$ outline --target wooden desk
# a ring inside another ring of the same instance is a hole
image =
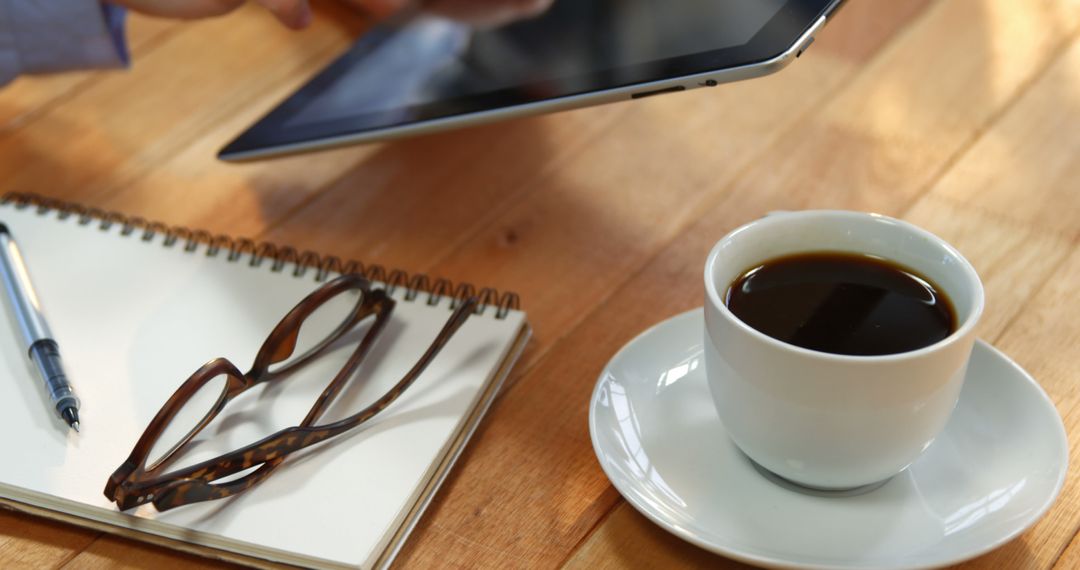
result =
[[[775,76],[743,83],[397,142],[240,166],[220,164],[212,156],[221,145],[344,48],[364,24],[332,5],[323,5],[311,30],[290,34],[254,8],[217,20],[182,25],[133,17],[129,27],[135,63],[129,72],[89,73],[20,80],[0,93],[0,168],[3,190],[33,192],[219,233],[250,237],[518,291],[535,327],[535,339],[461,461],[397,560],[400,567],[729,567],[738,565],[684,543],[638,516],[609,484],[594,458],[586,425],[588,399],[600,368],[621,345],[647,326],[701,303],[701,267],[708,249],[726,231],[769,210],[828,207],[878,211],[910,220],[950,240],[977,266],[990,296],[980,334],[1028,369],[1053,397],[1075,441],[1080,441],[1080,37],[1080,2],[1064,0],[851,1],[799,62]],[[220,564],[4,511],[0,516],[0,567],[148,568],[216,566]],[[970,564],[982,568],[1080,566],[1080,493],[1074,468],[1053,511],[1024,536]]]

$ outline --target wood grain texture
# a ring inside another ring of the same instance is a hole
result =
[[[1042,280],[1054,274],[1080,237],[1080,128],[1059,128],[1063,125],[1080,125],[1080,42],[1075,33],[1072,43],[1050,61],[1047,69],[945,174],[923,200],[916,203],[907,216],[956,244],[969,244],[965,254],[980,261],[977,267],[986,284],[988,309],[980,325],[980,337],[996,340],[1023,311],[1026,301],[1036,295]]]
[[[1050,67],[1015,106],[982,137],[972,151],[973,158],[952,169],[942,181],[941,196],[960,204],[965,204],[1029,227],[1074,238],[1080,235],[1080,130],[1080,123],[1080,46],[1074,33],[1072,43],[1057,56]]]
[[[39,518],[18,515],[3,508],[0,512],[0,566],[7,568],[43,568],[58,567],[90,544],[96,536],[96,532]]]
[[[1050,395],[1062,416],[1070,441],[1070,466],[1062,495],[1046,517],[1020,538],[972,563],[970,567],[1009,568],[1024,565],[1041,568],[1056,566],[1064,569],[1076,567],[1075,551],[1058,559],[1080,527],[1080,496],[1077,478],[1080,447],[1076,430],[1080,422],[1080,387],[1077,383],[1077,364],[1080,360],[1080,324],[1076,317],[1062,318],[1063,311],[1075,311],[1080,272],[1080,242],[1073,241],[1071,255],[1048,276],[1017,319],[994,344],[1024,366]]]
[[[900,212],[950,166],[957,156],[1032,82],[1075,32],[1080,10],[1078,2],[1044,2],[1035,10],[1032,4],[994,1],[936,2],[932,11],[909,28],[854,79],[853,83],[799,131],[799,137],[787,137],[771,153],[785,159],[753,176],[743,177],[732,193],[731,207],[741,207],[740,199],[777,191],[793,195],[790,207],[834,207]]]
[[[217,149],[346,46],[365,24],[333,3],[321,5],[312,31],[291,35],[254,7],[224,19],[170,27],[151,38],[130,72],[55,77],[57,83],[0,92],[0,112],[26,117],[0,133],[0,167],[8,190],[32,191],[166,221],[520,291],[537,335],[524,360],[397,561],[399,567],[741,567],[675,539],[633,511],[605,479],[592,454],[586,423],[588,396],[604,363],[624,343],[649,325],[701,303],[700,266],[710,246],[726,231],[769,210],[823,207],[866,209],[904,216],[953,242],[975,264],[987,286],[989,307],[979,332],[1035,374],[1055,400],[1071,434],[1077,433],[1075,370],[1080,361],[1075,291],[1080,288],[1080,186],[1079,47],[1080,3],[1075,0],[909,0],[901,2],[849,2],[802,59],[778,75],[708,90],[519,120],[407,140],[237,166],[213,161]],[[16,514],[0,512],[0,567],[140,568],[221,566],[212,562]],[[1052,566],[1080,565],[1080,545],[1065,549],[1078,529],[1076,474],[1071,473],[1064,498],[1030,533],[971,565],[980,568]]]
[[[745,569],[753,567],[730,559],[726,559],[689,544],[669,533],[656,531],[656,526],[623,500],[601,524],[590,537],[562,567],[567,570],[605,570],[621,568],[654,569],[658,570],[676,568],[734,570]]]
[[[161,548],[150,545],[116,537],[110,537],[96,541],[63,567],[69,570],[154,570],[162,568],[173,570],[233,568],[231,564],[225,563]]]

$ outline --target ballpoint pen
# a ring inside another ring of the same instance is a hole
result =
[[[39,300],[34,290],[23,258],[6,225],[0,223],[0,278],[3,282],[11,308],[18,322],[19,328],[25,341],[29,358],[33,361],[43,379],[51,401],[60,417],[75,431],[79,432],[78,401],[64,373],[58,346],[45,320]]]

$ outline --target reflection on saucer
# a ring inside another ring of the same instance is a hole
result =
[[[848,489],[819,489],[799,484],[784,478],[770,471],[751,459],[739,450],[739,454],[763,477],[777,485],[791,492],[826,498],[835,498],[852,497],[872,492],[891,481],[892,477],[879,482]]]

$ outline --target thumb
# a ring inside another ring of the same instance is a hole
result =
[[[310,24],[312,17],[311,9],[308,0],[256,0],[257,3],[268,10],[283,24],[292,29],[300,29],[305,27]]]

